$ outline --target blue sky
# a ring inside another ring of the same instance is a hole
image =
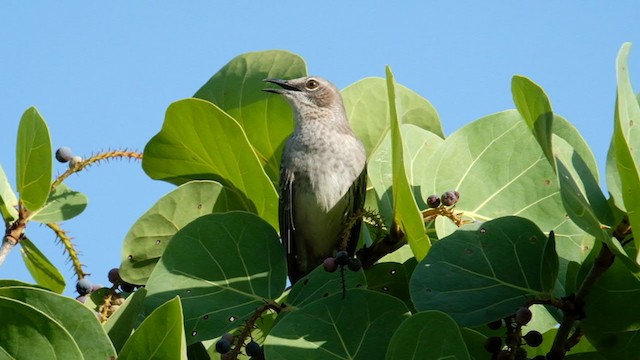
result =
[[[35,104],[49,124],[54,148],[64,145],[85,156],[97,151],[125,147],[142,151],[147,141],[160,129],[168,104],[191,95],[234,56],[251,51],[283,48],[305,57],[310,73],[328,78],[341,88],[367,76],[384,76],[384,65],[391,65],[397,80],[428,99],[437,108],[447,134],[484,115],[513,107],[509,85],[513,74],[527,75],[546,89],[555,111],[574,123],[594,150],[602,173],[611,134],[615,89],[615,59],[622,42],[635,42],[629,63],[635,90],[640,90],[640,85],[640,57],[640,28],[638,24],[638,5],[632,1],[601,2],[593,1],[478,2],[378,1],[277,1],[111,2],[98,4],[4,1],[0,6],[0,163],[15,185],[15,140],[19,118],[28,107]],[[173,186],[148,179],[137,162],[115,161],[70,178],[67,185],[88,195],[90,202],[84,214],[63,224],[82,253],[81,258],[94,281],[105,284],[108,269],[118,266],[122,241],[132,223]],[[74,281],[71,272],[52,233],[36,224],[29,224],[28,235],[64,273],[72,290]],[[16,248],[0,270],[0,277],[32,281]],[[62,173],[66,166],[56,163],[54,173]]]

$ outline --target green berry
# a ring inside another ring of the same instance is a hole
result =
[[[92,282],[88,279],[86,278],[82,278],[77,282],[76,286],[76,290],[80,296],[88,294],[92,291],[92,286],[93,286]]]
[[[336,272],[338,265],[335,258],[331,257],[330,258],[326,258],[323,262],[323,266],[324,270],[330,273]]]
[[[229,352],[231,349],[231,343],[227,340],[223,338],[222,338],[216,342],[215,347],[216,351],[221,354],[225,354]]]
[[[336,263],[341,266],[343,266],[347,265],[349,260],[349,256],[347,252],[343,250],[343,251],[338,251],[335,257]]]
[[[440,205],[441,201],[439,197],[436,195],[430,195],[427,199],[427,205],[431,208],[436,208]]]
[[[536,347],[540,345],[542,343],[543,339],[542,334],[537,331],[533,330],[524,335],[523,337],[528,346],[535,347]]]
[[[515,315],[515,320],[518,324],[522,326],[527,325],[530,321],[532,317],[532,312],[526,307],[521,307],[523,308],[518,309]]]
[[[68,147],[63,146],[56,150],[55,156],[56,160],[62,163],[65,163],[69,161],[73,157],[73,153],[71,149]]]
[[[360,260],[356,258],[350,258],[347,265],[350,270],[355,272],[360,270],[362,268],[362,264]]]
[[[263,351],[262,347],[256,342],[252,340],[245,347],[246,354],[249,356],[259,356]]]

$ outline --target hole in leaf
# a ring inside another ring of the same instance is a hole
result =
[[[303,282],[303,285],[307,285],[309,281],[309,279],[305,279]]]
[[[155,243],[157,245],[159,245],[161,242],[161,240],[156,240]]]
[[[529,239],[529,242],[533,244],[537,243],[538,241],[537,237],[533,236],[532,235]]]
[[[481,234],[482,234],[486,233],[486,229],[484,228],[480,228],[480,230],[479,230]]]
[[[187,289],[186,292],[188,294],[192,293],[191,292],[191,289]]]
[[[552,183],[550,179],[546,179],[545,178],[544,183],[546,186],[550,186]]]
[[[428,288],[427,288],[424,290],[428,293],[432,292],[432,289]]]
[[[396,269],[392,269],[389,271],[390,275],[394,275],[398,272],[397,271]]]
[[[133,255],[128,255],[127,258],[128,260],[132,260],[133,259]]]
[[[473,250],[470,248],[466,248],[465,251],[466,254],[469,255],[473,254]]]
[[[384,292],[388,292],[389,290],[390,289],[386,286],[383,286],[382,289]]]
[[[324,292],[323,297],[328,297],[329,295],[329,293],[325,293]]]
[[[229,322],[234,322],[237,318],[234,316],[230,316],[228,319]]]
[[[354,286],[357,288],[362,287],[362,284],[359,283]]]
[[[193,330],[195,331],[192,331],[191,335],[194,336],[198,335],[197,334],[197,331]]]
[[[208,314],[204,315],[203,318],[204,320],[208,320],[209,317]]]
[[[202,208],[202,204],[198,204],[197,207],[198,211],[199,210]]]
[[[630,127],[634,126],[634,121],[632,120],[629,121],[629,125]]]

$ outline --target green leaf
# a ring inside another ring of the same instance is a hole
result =
[[[286,304],[298,307],[303,307],[317,300],[336,294],[342,294],[343,286],[343,282],[339,271],[332,273],[326,272],[321,264],[316,269],[293,285],[286,299]],[[367,280],[363,271],[355,271],[344,270],[344,283],[345,289],[367,288]]]
[[[533,222],[523,218],[511,216],[500,218],[484,223],[477,229],[471,230],[472,226],[464,227],[447,237],[436,242],[427,256],[414,271],[410,283],[411,297],[418,311],[429,310],[439,310],[448,314],[463,326],[471,326],[483,324],[512,314],[530,298],[550,298],[558,271],[558,259],[556,254],[554,241],[547,238]]]
[[[0,352],[5,358],[26,360],[33,359],[56,359],[83,360],[83,355],[71,335],[57,322],[53,319],[34,307],[17,300],[0,296],[0,312],[2,316],[0,323]]]
[[[440,137],[428,131],[411,124],[401,124],[400,129],[404,147],[403,151],[407,177],[412,189],[414,199],[420,203],[422,207],[426,207],[421,197],[420,190],[420,184],[422,175],[430,170],[425,166],[429,157],[443,141]],[[368,174],[378,198],[378,207],[387,226],[391,226],[393,215],[393,203],[392,190],[393,180],[391,134],[388,133],[371,156],[368,165]]]
[[[300,56],[286,51],[274,50],[243,54],[233,59],[214,75],[194,96],[214,103],[239,123],[273,183],[277,184],[279,177],[279,166],[285,140],[293,132],[293,114],[291,109],[281,97],[266,93],[261,90],[265,88],[264,79],[269,78],[292,79],[306,76],[306,64]]]
[[[273,226],[277,226],[278,194],[253,150],[241,126],[234,119],[214,105],[206,101],[197,99],[183,99],[170,105],[161,131],[151,139],[145,148],[142,167],[150,177],[179,184],[192,180],[217,180],[228,190],[229,196],[228,201],[234,204],[233,209],[242,209],[257,213]]]
[[[0,216],[7,222],[13,221],[18,218],[18,212],[16,208],[18,204],[17,198],[1,165],[0,168]]]
[[[389,100],[386,80],[382,78],[365,78],[349,86],[342,91],[342,95],[345,107],[350,124],[357,136],[362,142],[370,159],[391,130],[391,120],[389,116]],[[403,124],[411,124],[433,133],[444,139],[442,127],[436,110],[427,100],[411,90],[399,84],[395,84],[395,102],[398,109],[397,113],[398,121]]]
[[[86,196],[82,193],[72,190],[64,184],[62,182],[53,189],[43,207],[31,214],[31,220],[43,223],[56,223],[71,219],[84,211],[88,201]]]
[[[630,43],[625,43],[620,50],[617,59],[617,97],[614,126],[613,145],[615,149],[615,156],[620,183],[623,202],[632,228],[640,228],[640,199],[637,195],[640,191],[640,153],[638,149],[640,145],[640,106],[631,85],[628,69],[628,57],[631,45]],[[634,238],[635,247],[640,249],[640,235]],[[634,260],[640,265],[640,251]]]
[[[185,335],[183,325],[183,319],[181,299],[177,296],[159,307],[149,315],[135,331],[124,345],[118,356],[119,360],[133,359],[137,360],[146,359],[187,359],[187,355]]]
[[[398,359],[408,360],[415,359],[425,360],[432,359],[436,360],[449,358],[456,359],[471,359],[459,327],[453,319],[446,314],[438,311],[426,311],[414,315],[404,320],[393,335],[385,358],[391,360]]]
[[[241,325],[265,300],[277,298],[284,291],[286,276],[286,265],[284,252],[276,232],[268,223],[251,213],[237,212],[205,215],[193,221],[176,233],[150,277],[146,287],[148,293],[145,305],[147,312],[177,295],[181,296],[183,304],[188,344],[216,337]]]
[[[316,301],[301,309],[293,312],[282,318],[272,329],[264,344],[266,358],[271,360],[286,359],[326,360],[337,359],[383,359],[392,334],[409,313],[406,307],[399,299],[376,292],[360,289],[349,290],[344,300],[340,294],[338,294]]]
[[[407,238],[407,242],[410,246],[417,260],[423,259],[431,246],[429,238],[426,234],[423,220],[413,195],[411,186],[408,180],[404,160],[403,140],[400,131],[395,89],[395,81],[391,70],[388,66],[386,69],[389,106],[391,124],[390,128],[392,152],[392,171],[393,177],[392,184],[393,206],[394,220],[393,224],[399,227]]]
[[[36,246],[27,237],[23,237],[19,243],[21,246],[21,254],[24,262],[31,275],[38,284],[56,293],[61,294],[64,290],[66,284],[63,276],[60,272]]]
[[[88,309],[74,299],[58,295],[45,290],[28,287],[9,287],[0,289],[0,297],[11,298],[37,309],[61,325],[73,338],[85,359],[108,359],[115,356],[116,352],[100,323],[97,319],[94,312]]]
[[[154,268],[174,234],[190,222],[199,217],[213,212],[214,208],[224,203],[226,190],[218,183],[213,181],[193,181],[182,185],[168,193],[159,200],[135,222],[125,237],[121,256],[120,275],[122,279],[132,284],[145,284]]]
[[[18,130],[17,145],[16,153],[17,189],[20,195],[20,199],[28,210],[33,212],[37,210],[45,204],[49,194],[52,175],[52,166],[53,157],[49,132],[46,123],[34,106],[26,110],[21,119]]]
[[[403,264],[391,262],[386,262],[382,263],[379,263],[365,270],[366,277],[367,279],[368,289],[381,292],[395,297],[405,302],[409,308],[413,307],[410,298],[408,283],[409,277]]]
[[[104,329],[108,335],[115,349],[119,352],[127,340],[130,336],[134,326],[143,308],[143,304],[146,294],[146,289],[142,288],[131,294],[113,315],[112,314],[104,325]]]
[[[460,328],[462,336],[464,340],[468,352],[472,355],[472,359],[482,359],[481,354],[485,355],[486,351],[484,347],[485,342],[487,337],[481,333],[475,330],[468,328]]]
[[[581,328],[589,341],[601,354],[610,359],[631,359],[640,354],[640,344],[637,340],[640,335],[640,318],[635,311],[640,300],[640,271],[634,271],[628,268],[623,262],[615,261],[611,267],[598,278],[585,300],[585,306],[584,311],[587,315],[580,323]],[[591,267],[591,262],[585,261],[579,278],[581,282]],[[591,256],[589,260],[593,261]]]
[[[461,195],[454,211],[461,213],[465,221],[484,222],[504,216],[514,215],[527,218],[546,231],[554,230],[559,255],[568,260],[582,262],[591,249],[594,240],[567,218],[556,182],[556,175],[529,129],[517,111],[509,110],[484,117],[465,126],[448,137],[427,160],[426,168],[432,169],[422,176],[421,192],[424,199],[433,194],[439,194],[449,190],[457,190]],[[457,228],[453,222],[443,217],[438,217],[435,222],[439,239],[453,233]]]

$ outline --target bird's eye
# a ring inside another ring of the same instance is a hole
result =
[[[319,84],[317,80],[313,79],[309,79],[306,83],[306,88],[309,90],[313,90],[319,87]]]

